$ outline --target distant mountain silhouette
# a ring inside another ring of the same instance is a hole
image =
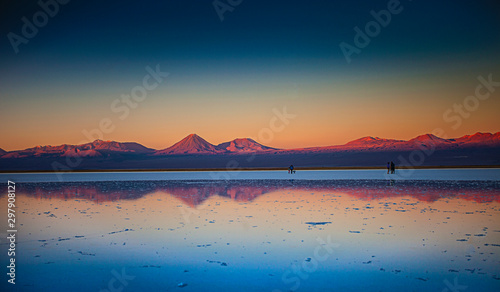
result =
[[[394,144],[405,142],[404,140],[384,139],[376,137],[372,137],[368,136],[369,137],[365,137],[346,143],[345,146],[360,147],[374,147],[383,145]]]
[[[191,134],[186,137],[172,146],[168,148],[161,150],[155,152],[156,155],[181,154],[214,154],[222,152],[211,144],[199,136],[195,134]]]
[[[479,132],[473,135],[466,135],[457,139],[453,139],[455,143],[456,143],[462,146],[481,146],[490,145],[494,146],[499,144],[500,138],[500,132],[494,133],[496,134],[486,133],[481,133]]]
[[[316,147],[292,149],[284,149],[279,151],[290,154],[295,153],[324,153],[347,152],[364,152],[369,151],[373,152],[398,151],[407,151],[427,149],[445,150],[462,149],[473,147],[500,147],[500,132],[495,134],[487,133],[478,133],[461,137],[456,139],[446,139],[440,138],[432,134],[421,135],[407,141],[406,140],[386,139],[375,137],[364,137],[347,143],[343,145],[339,145],[322,147]]]
[[[240,138],[228,142],[222,143],[216,146],[217,149],[227,152],[234,153],[241,153],[258,152],[262,152],[272,150],[278,150],[278,149],[265,146],[249,138]]]
[[[0,149],[0,156],[6,153],[6,151],[1,148]]]
[[[161,150],[155,152],[155,155],[189,154],[210,154],[233,153],[244,153],[261,152],[269,150],[278,150],[276,149],[262,145],[249,138],[242,138],[223,143],[216,146],[208,142],[196,134],[191,134],[186,137],[172,146],[168,148]]]
[[[98,157],[113,154],[127,153],[144,154],[153,153],[154,150],[137,143],[131,142],[119,143],[121,142],[96,140],[92,142],[78,145],[71,145],[65,144],[57,146],[38,146],[18,151],[12,151],[3,155],[2,158],[27,158],[32,157],[55,156],[64,157],[77,155],[81,157]]]
[[[413,151],[426,151],[420,165],[426,166],[481,165],[500,165],[500,132],[494,134],[488,133],[478,133],[453,139],[443,139],[431,134],[421,135],[410,140],[385,139],[376,137],[364,137],[341,145],[291,149],[278,149],[263,145],[249,138],[242,138],[214,145],[195,134],[191,134],[172,146],[162,150],[154,150],[137,143],[129,142],[125,143],[99,140],[89,143],[78,145],[40,146],[23,150],[0,153],[0,170],[52,170],[54,162],[67,163],[67,159],[76,156],[82,158],[79,164],[71,169],[176,169],[244,167],[248,168],[263,167],[281,167],[293,164],[297,167],[374,166],[381,166],[402,156],[406,157],[406,161],[395,161],[399,166],[408,164],[408,160]]]
[[[408,141],[407,144],[418,146],[422,146],[427,147],[432,146],[441,148],[442,147],[448,147],[453,145],[455,141],[446,139],[440,138],[432,134],[427,134],[419,136]]]

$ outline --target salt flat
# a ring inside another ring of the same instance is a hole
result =
[[[383,179],[394,180],[471,180],[484,181],[491,180],[496,181],[500,180],[500,168],[498,169],[416,169],[412,170],[408,169],[403,169],[397,170],[395,174],[389,174],[384,170],[307,170],[301,171],[299,168],[295,174],[288,174],[286,170],[278,171],[205,171],[153,172],[87,172],[65,173],[1,173],[0,177],[3,181],[10,180],[17,182],[67,182],[90,181],[129,181],[164,180],[246,180],[250,179],[305,180],[328,180],[351,179],[356,180],[360,179],[377,180]]]
[[[500,284],[500,187],[497,181],[415,180],[315,180],[246,179],[242,180],[193,180],[46,182],[17,184],[18,244],[18,291],[102,291],[122,287],[124,291],[280,291],[443,291],[451,286],[467,287],[472,291],[498,291]],[[0,203],[6,203],[7,197],[2,195]]]

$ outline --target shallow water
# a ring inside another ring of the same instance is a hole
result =
[[[496,181],[351,180],[312,180],[247,179],[243,180],[184,180],[17,183],[18,246],[16,290],[21,291],[165,291],[444,291],[499,291],[500,284],[500,182]],[[6,206],[7,196],[1,195],[0,204]],[[3,233],[1,245],[2,250],[7,248]],[[2,263],[8,262],[3,251],[0,257]]]
[[[139,181],[190,180],[264,180],[268,179],[279,180],[347,180],[345,179],[356,180],[360,179],[367,180],[438,180],[442,181],[469,180],[484,181],[500,179],[500,168],[492,168],[490,169],[398,169],[395,174],[389,174],[384,170],[303,170],[298,169],[294,175],[288,174],[286,170],[279,171],[241,171],[237,170],[231,171],[171,171],[165,172],[161,171],[149,172],[94,172],[56,173],[52,172],[48,173],[18,173],[4,174],[0,173],[0,181],[10,180],[18,182],[68,182],[109,181]]]

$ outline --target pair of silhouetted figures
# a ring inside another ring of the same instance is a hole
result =
[[[387,162],[387,174],[394,174],[395,172],[395,166],[394,162],[390,161],[392,162]]]
[[[291,174],[295,173],[294,166],[292,165],[290,165],[288,169],[288,173]]]

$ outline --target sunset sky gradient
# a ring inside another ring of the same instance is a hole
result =
[[[1,5],[0,83],[1,149],[16,150],[41,145],[75,144],[90,141],[82,132],[98,128],[99,122],[108,117],[115,129],[103,135],[104,140],[133,141],[155,149],[165,149],[192,132],[215,144],[243,137],[251,137],[258,141],[261,130],[268,127],[276,109],[296,115],[283,130],[275,133],[268,146],[283,148],[337,145],[365,136],[407,139],[442,128],[450,139],[475,132],[500,132],[500,86],[456,127],[443,119],[443,114],[475,93],[479,75],[500,82],[500,5],[494,0],[468,1],[401,1],[402,12],[392,16],[390,23],[348,63],[338,45],[342,42],[353,44],[356,26],[363,28],[373,17],[369,11],[387,9],[387,1],[288,1],[284,4],[245,0],[231,12],[226,12],[222,22],[210,1],[109,1],[102,3],[87,1],[70,1],[26,44],[21,44],[16,55],[7,36],[11,32],[21,35],[22,16],[32,19],[33,14],[41,9],[33,0]],[[148,73],[145,68],[158,66],[170,75],[123,119],[110,108],[113,102],[139,85]]]

